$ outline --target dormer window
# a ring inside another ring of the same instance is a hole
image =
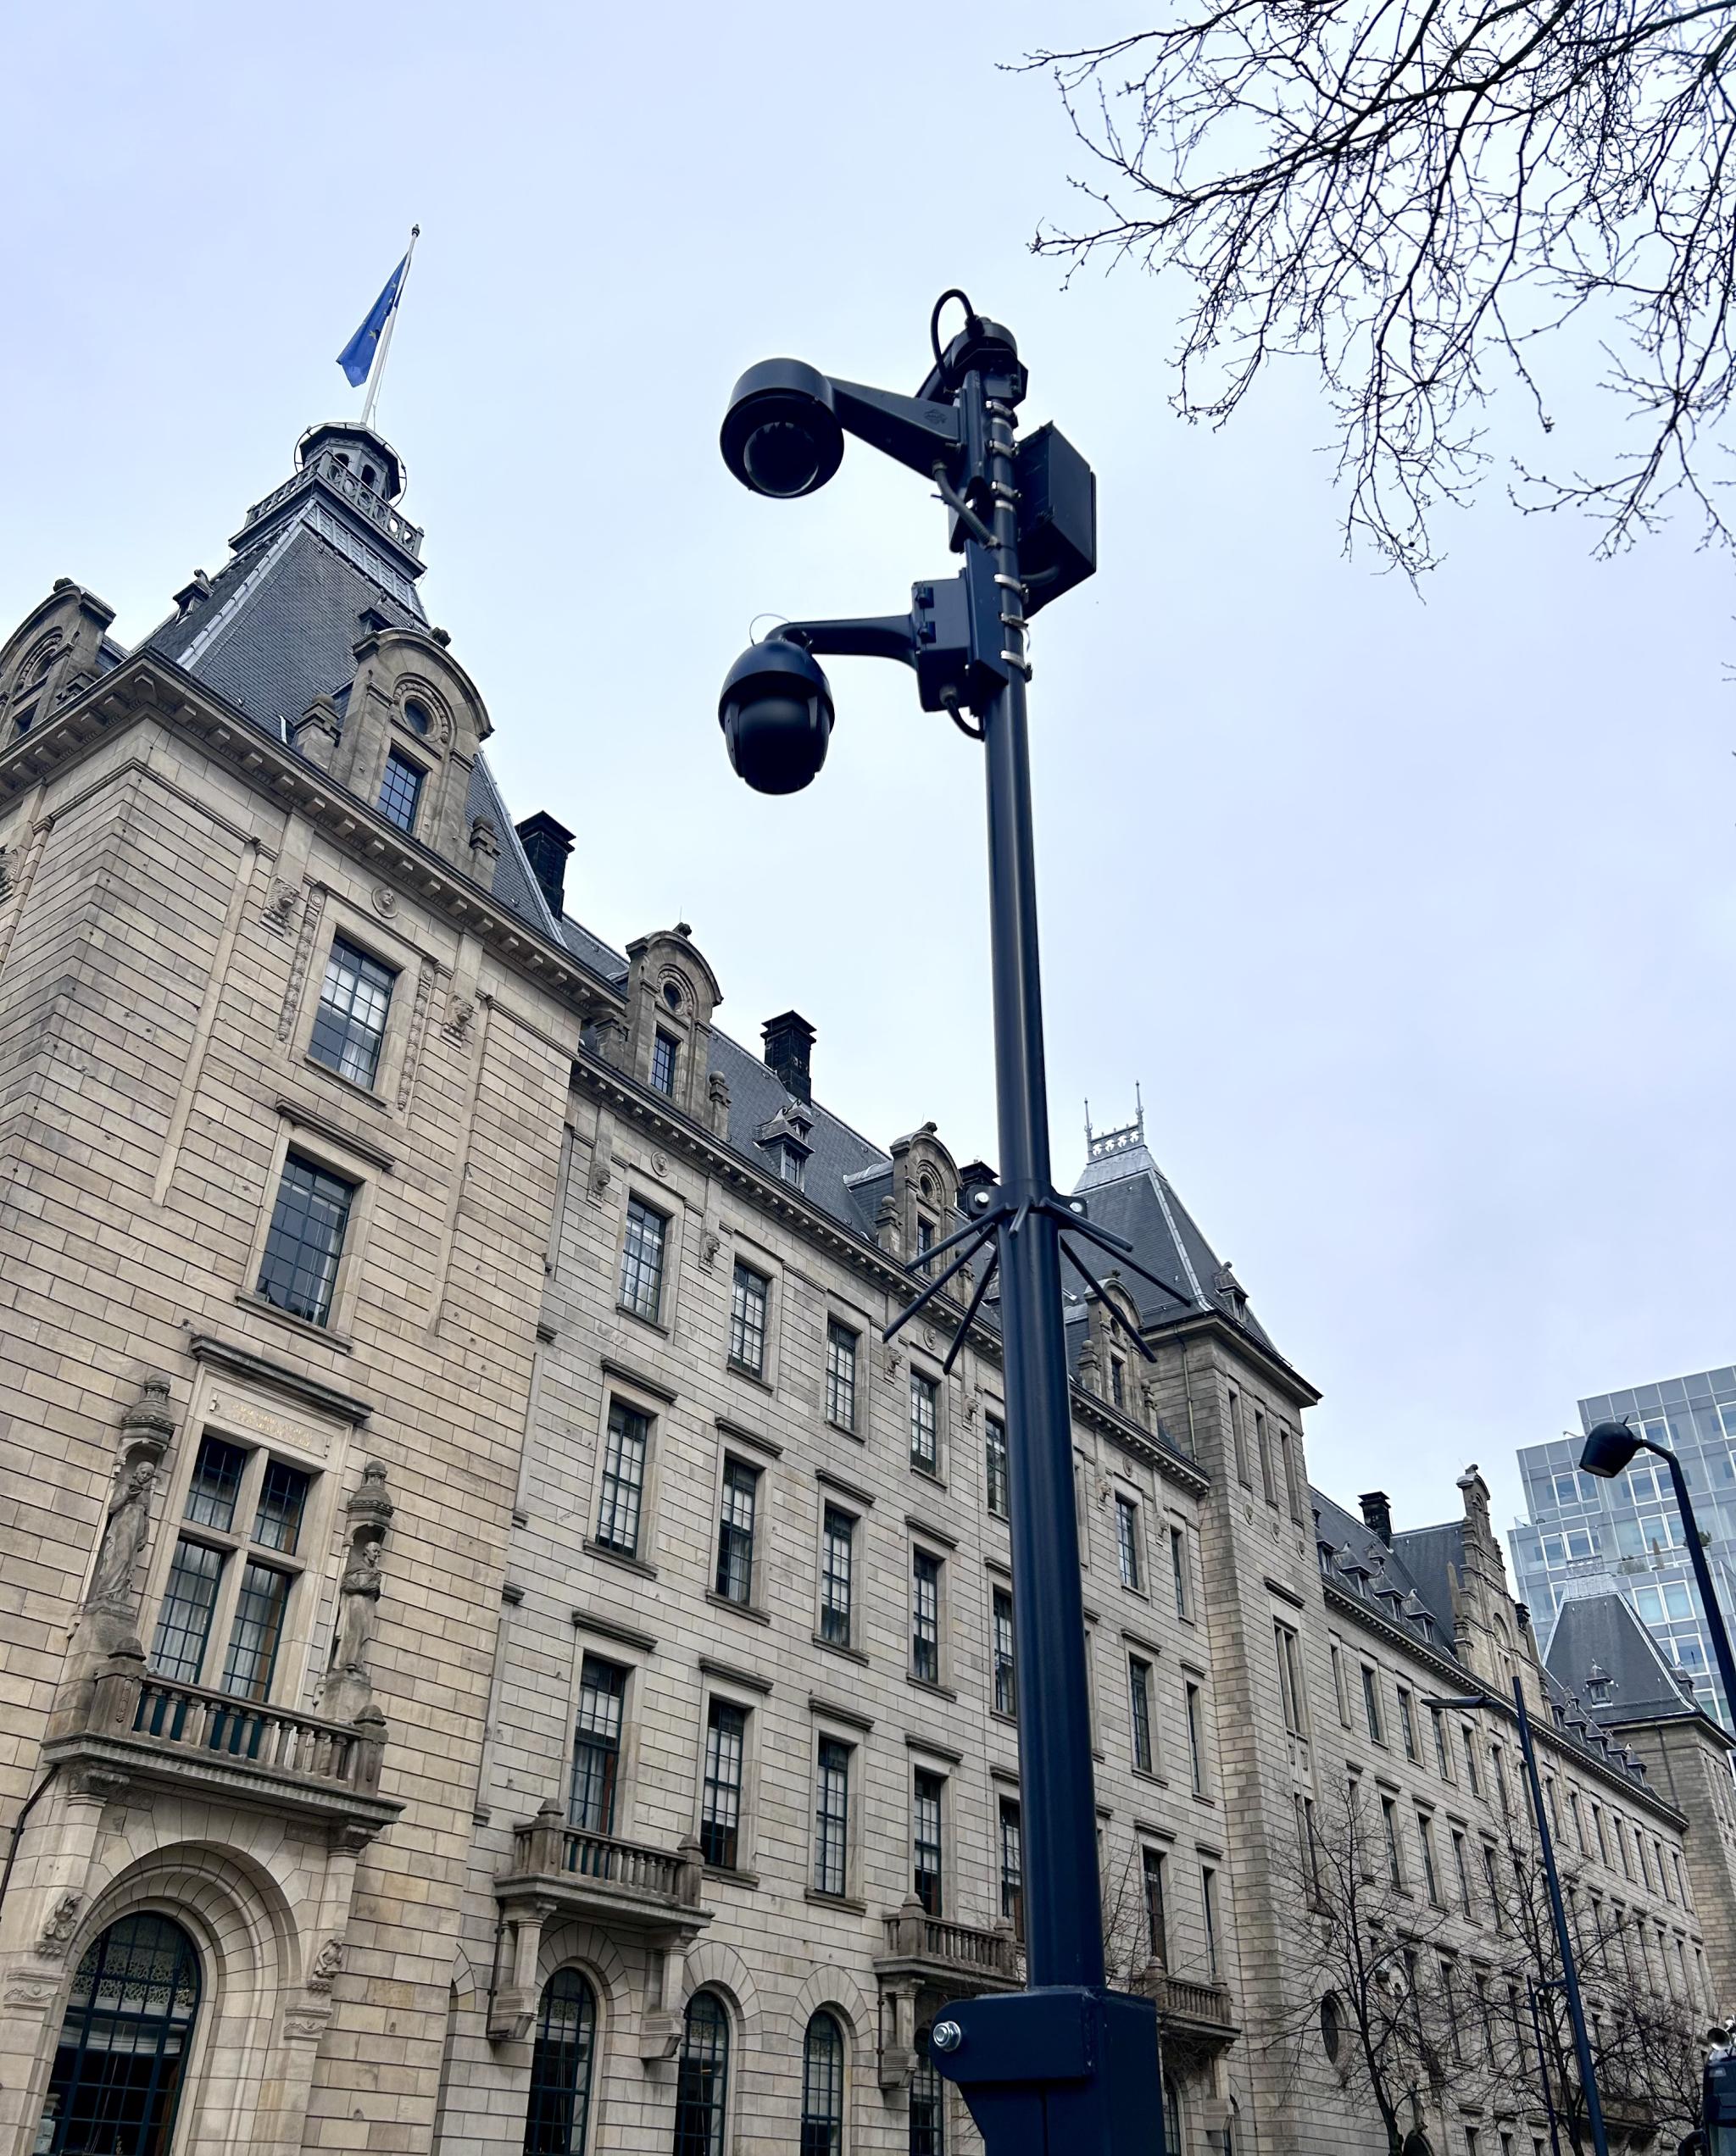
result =
[[[668,1098],[675,1095],[679,1050],[676,1037],[659,1028],[654,1038],[649,1082],[654,1089]]]
[[[422,786],[426,775],[421,768],[394,748],[388,753],[378,804],[380,813],[390,822],[407,834],[415,831]]]
[[[800,1191],[804,1186],[806,1155],[786,1143],[779,1147],[779,1171],[782,1180]]]
[[[682,1003],[682,994],[679,986],[672,981],[665,983],[661,992],[663,1002],[671,1012],[679,1011]]]
[[[418,736],[426,737],[430,734],[432,725],[431,717],[426,705],[415,698],[406,699],[403,708],[403,720],[406,726]]]
[[[919,1215],[916,1225],[916,1246],[915,1262],[919,1270],[927,1270],[928,1257],[934,1246],[935,1237],[933,1223],[926,1218]]]

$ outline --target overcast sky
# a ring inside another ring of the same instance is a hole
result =
[[[1736,1358],[1731,1259],[1733,1005],[1731,566],[1681,531],[1602,566],[1583,525],[1515,515],[1498,477],[1425,593],[1341,556],[1324,409],[1300,369],[1217,436],[1170,415],[1171,294],[1131,272],[1061,284],[1026,244],[1078,164],[1046,81],[996,70],[1030,45],[1121,31],[1138,18],[1070,0],[984,8],[263,5],[221,18],[131,0],[13,14],[3,248],[8,329],[0,350],[0,632],[67,573],[105,596],[127,641],[147,631],[195,564],[215,571],[247,505],[285,477],[302,428],[359,408],[333,363],[420,219],[424,231],[378,414],[410,470],[405,509],[427,527],[426,600],[491,705],[493,761],[517,816],[546,808],[577,831],[569,907],[614,942],[685,917],[718,973],[737,1039],[792,1003],[815,1022],[821,1097],[881,1142],[932,1117],[959,1160],[992,1152],[979,756],[888,667],[835,663],[839,725],[822,781],[793,802],[751,797],[729,774],[715,722],[718,682],[758,614],[900,610],[911,580],[947,570],[943,517],[921,482],[855,446],[831,488],[799,505],[750,498],[721,467],[715,428],[737,371],[784,351],[854,379],[915,389],[933,297],[953,283],[1015,330],[1033,378],[1025,423],[1055,417],[1099,473],[1101,574],[1040,620],[1032,697],[1054,1142],[1065,1180],[1082,1164],[1083,1113],[1120,1122],[1143,1085],[1150,1144],[1283,1350],[1326,1396],[1309,1421],[1310,1473],[1343,1500],[1383,1484],[1402,1526],[1455,1513],[1455,1475],[1480,1461],[1505,1523],[1519,1502],[1513,1448],[1572,1425],[1577,1397]],[[1594,443],[1615,421],[1563,386],[1557,406]]]

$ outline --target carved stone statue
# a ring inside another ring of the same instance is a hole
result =
[[[308,1989],[317,1992],[329,1991],[343,1966],[344,1949],[342,1942],[333,1937],[325,1942],[314,1959],[307,1981]]]
[[[85,1602],[86,1609],[131,1618],[134,1607],[133,1587],[136,1566],[149,1531],[150,1496],[156,1477],[155,1462],[145,1459],[120,1465],[92,1581]]]
[[[380,1562],[383,1546],[376,1539],[359,1543],[352,1552],[352,1561],[342,1575],[340,1589],[340,1613],[331,1659],[336,1668],[360,1675],[368,1670],[368,1652],[376,1631],[382,1580]]]
[[[387,1488],[386,1470],[380,1461],[366,1462],[360,1483],[347,1501],[345,1509],[350,1522],[351,1542],[348,1564],[340,1581],[337,1615],[328,1672],[322,1692],[321,1711],[336,1720],[353,1721],[373,1707],[369,1657],[376,1629],[383,1582],[381,1564],[383,1544],[394,1509]]]
[[[85,1897],[78,1891],[68,1890],[58,1896],[36,1940],[36,1951],[40,1959],[60,1959],[76,1928]]]

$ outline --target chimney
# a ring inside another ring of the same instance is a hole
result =
[[[515,826],[533,875],[558,923],[564,914],[564,885],[566,864],[574,843],[574,834],[545,812],[537,812]]]
[[[1389,1549],[1393,1542],[1393,1527],[1389,1498],[1384,1492],[1376,1491],[1360,1495],[1359,1503],[1365,1525]]]
[[[765,1063],[777,1076],[789,1096],[811,1103],[810,1053],[815,1033],[812,1025],[793,1009],[766,1021],[762,1029]]]

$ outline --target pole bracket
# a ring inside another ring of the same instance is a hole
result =
[[[1103,1987],[1044,1987],[1013,1993],[981,1996],[949,2004],[936,2020],[929,2054],[938,2073],[958,2086],[982,2134],[988,2156],[1163,2156],[1161,2120],[1153,2117],[1153,2092],[1160,2081],[1155,2002]],[[949,2039],[945,2048],[937,2040],[943,2028]]]

